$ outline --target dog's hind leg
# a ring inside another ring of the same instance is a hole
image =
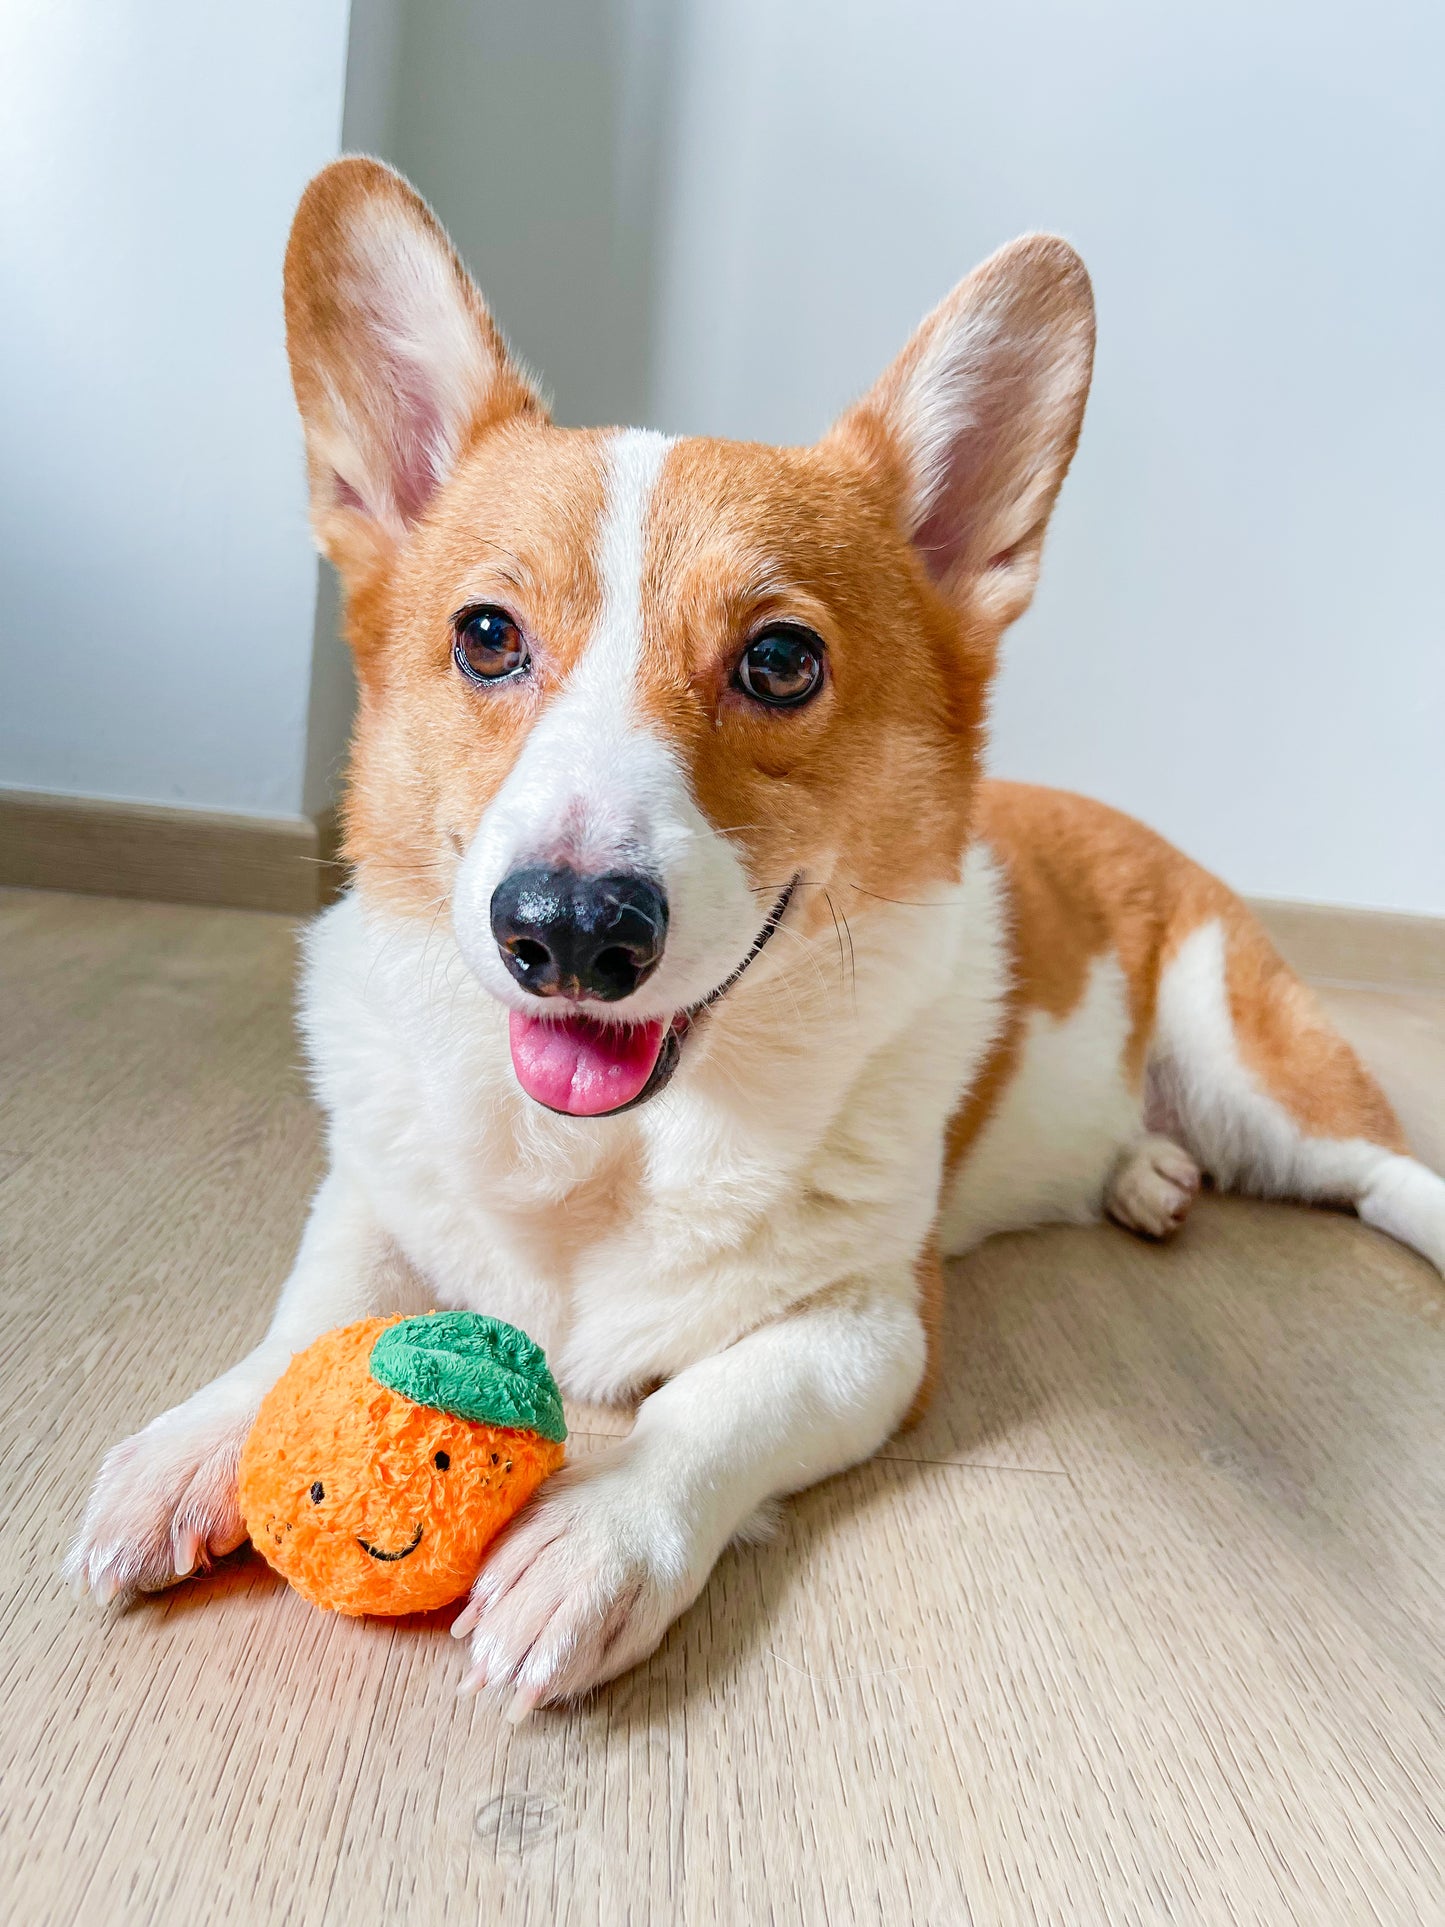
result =
[[[1250,1194],[1353,1207],[1362,1218],[1423,1255],[1445,1274],[1445,1181],[1410,1156],[1402,1131],[1383,1092],[1244,907],[1228,899],[1178,941],[1163,968],[1147,1072],[1146,1111],[1150,1128],[1177,1138],[1221,1188]]]

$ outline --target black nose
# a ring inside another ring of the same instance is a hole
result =
[[[664,949],[668,918],[667,900],[656,883],[640,875],[621,873],[585,876],[569,868],[533,866],[512,871],[497,888],[491,900],[490,923],[502,960],[515,980],[534,995],[617,1001],[633,993],[657,967]]]

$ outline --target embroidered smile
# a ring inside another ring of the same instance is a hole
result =
[[[390,1551],[381,1549],[358,1537],[357,1543],[374,1559],[386,1562],[399,1561],[409,1556],[420,1545],[423,1535],[423,1525],[418,1523],[413,1537],[409,1543],[400,1550]]]

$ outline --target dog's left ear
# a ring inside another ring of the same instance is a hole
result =
[[[901,493],[903,520],[930,574],[946,594],[1002,626],[1022,614],[1034,592],[1046,523],[1077,443],[1091,378],[1095,314],[1088,274],[1076,251],[1060,238],[1036,234],[1006,245],[975,270],[931,313],[874,388],[842,418],[832,432],[884,467]]]

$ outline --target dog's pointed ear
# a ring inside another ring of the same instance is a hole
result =
[[[347,576],[363,573],[407,534],[468,445],[494,424],[522,412],[546,419],[540,399],[512,361],[481,297],[427,205],[397,173],[378,161],[356,155],[328,165],[306,188],[293,223],[284,266],[288,354],[307,445],[313,526],[321,548]]]
[[[833,431],[889,473],[901,495],[903,520],[931,576],[950,597],[1003,626],[1023,612],[1034,592],[1046,523],[1077,443],[1091,376],[1095,315],[1089,276],[1076,252],[1057,236],[1022,237],[991,256],[927,317],[904,350],[871,391],[844,416]]]

